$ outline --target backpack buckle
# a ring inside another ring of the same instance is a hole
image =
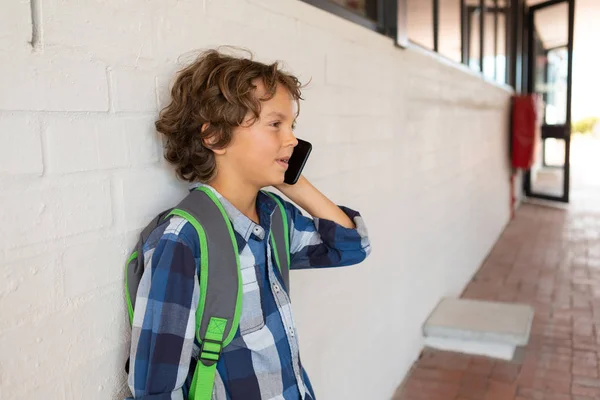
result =
[[[203,364],[207,366],[211,366],[216,363],[219,359],[221,355],[223,347],[223,343],[221,341],[217,341],[209,339],[204,339],[200,345],[200,349],[198,358]]]

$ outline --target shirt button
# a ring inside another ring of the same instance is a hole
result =
[[[277,284],[273,284],[275,285],[273,286],[275,291],[276,291],[278,294],[280,289],[279,286]]]
[[[294,331],[293,327],[289,327],[290,336],[293,337],[294,337]]]

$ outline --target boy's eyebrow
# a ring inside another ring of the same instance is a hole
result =
[[[275,116],[279,117],[281,119],[287,119],[287,116],[284,114],[280,112],[276,111],[272,111],[266,115],[266,117]]]

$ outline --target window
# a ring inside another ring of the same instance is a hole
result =
[[[496,14],[496,8],[493,0],[486,0],[484,3],[483,13],[484,17],[484,37],[483,60],[483,67],[482,72],[485,77],[492,80],[495,79],[495,68],[496,62],[495,58],[496,46],[496,27],[497,23]]]
[[[434,50],[433,7],[433,2],[425,0],[407,0],[407,5],[406,9],[407,15],[407,28],[408,38],[414,43],[431,50]]]
[[[506,81],[506,56],[507,52],[506,43],[506,19],[507,11],[506,0],[486,0],[485,6],[484,35],[485,40],[484,44],[483,71],[484,76],[491,80],[503,83]]]
[[[482,37],[481,34],[481,23],[483,19],[479,0],[465,0],[466,26],[467,37],[463,45],[467,48],[466,55],[466,64],[471,68],[478,71],[481,71],[481,41]]]
[[[497,27],[496,31],[497,39],[497,45],[495,54],[496,72],[496,81],[500,83],[505,83],[507,80],[507,57],[508,53],[507,40],[507,29],[508,9],[507,0],[498,0],[496,16],[497,18]]]
[[[505,83],[508,77],[507,62],[509,54],[507,26],[512,15],[522,0],[343,0],[301,0],[395,39],[397,44],[404,47],[411,43],[436,52],[450,60],[464,63],[470,68],[480,73],[488,80]]]
[[[506,75],[506,17],[508,13],[507,6],[508,0],[398,0],[399,4],[405,15],[405,22],[400,27],[399,33],[405,34],[412,43],[437,52],[448,59],[466,64],[472,69],[483,74],[487,79],[505,83]]]
[[[461,62],[461,17],[460,0],[439,0],[439,17],[438,40],[438,52],[444,56],[456,62]]]

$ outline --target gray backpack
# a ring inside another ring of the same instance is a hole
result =
[[[211,400],[217,364],[224,347],[231,342],[238,328],[242,306],[242,283],[238,249],[232,226],[222,205],[209,188],[201,186],[195,189],[174,208],[165,211],[156,216],[142,232],[136,247],[126,263],[125,280],[126,299],[130,322],[132,324],[137,291],[144,270],[143,245],[153,230],[166,219],[174,215],[180,216],[192,224],[197,232],[201,249],[200,272],[200,299],[196,314],[196,338],[200,344],[200,350],[189,394],[188,400]],[[289,269],[290,263],[289,240],[289,231],[286,211],[281,201],[270,192],[263,192],[274,200],[278,206],[272,216],[270,238],[276,263],[283,277],[284,283],[289,291]],[[129,358],[125,369],[129,373]]]

